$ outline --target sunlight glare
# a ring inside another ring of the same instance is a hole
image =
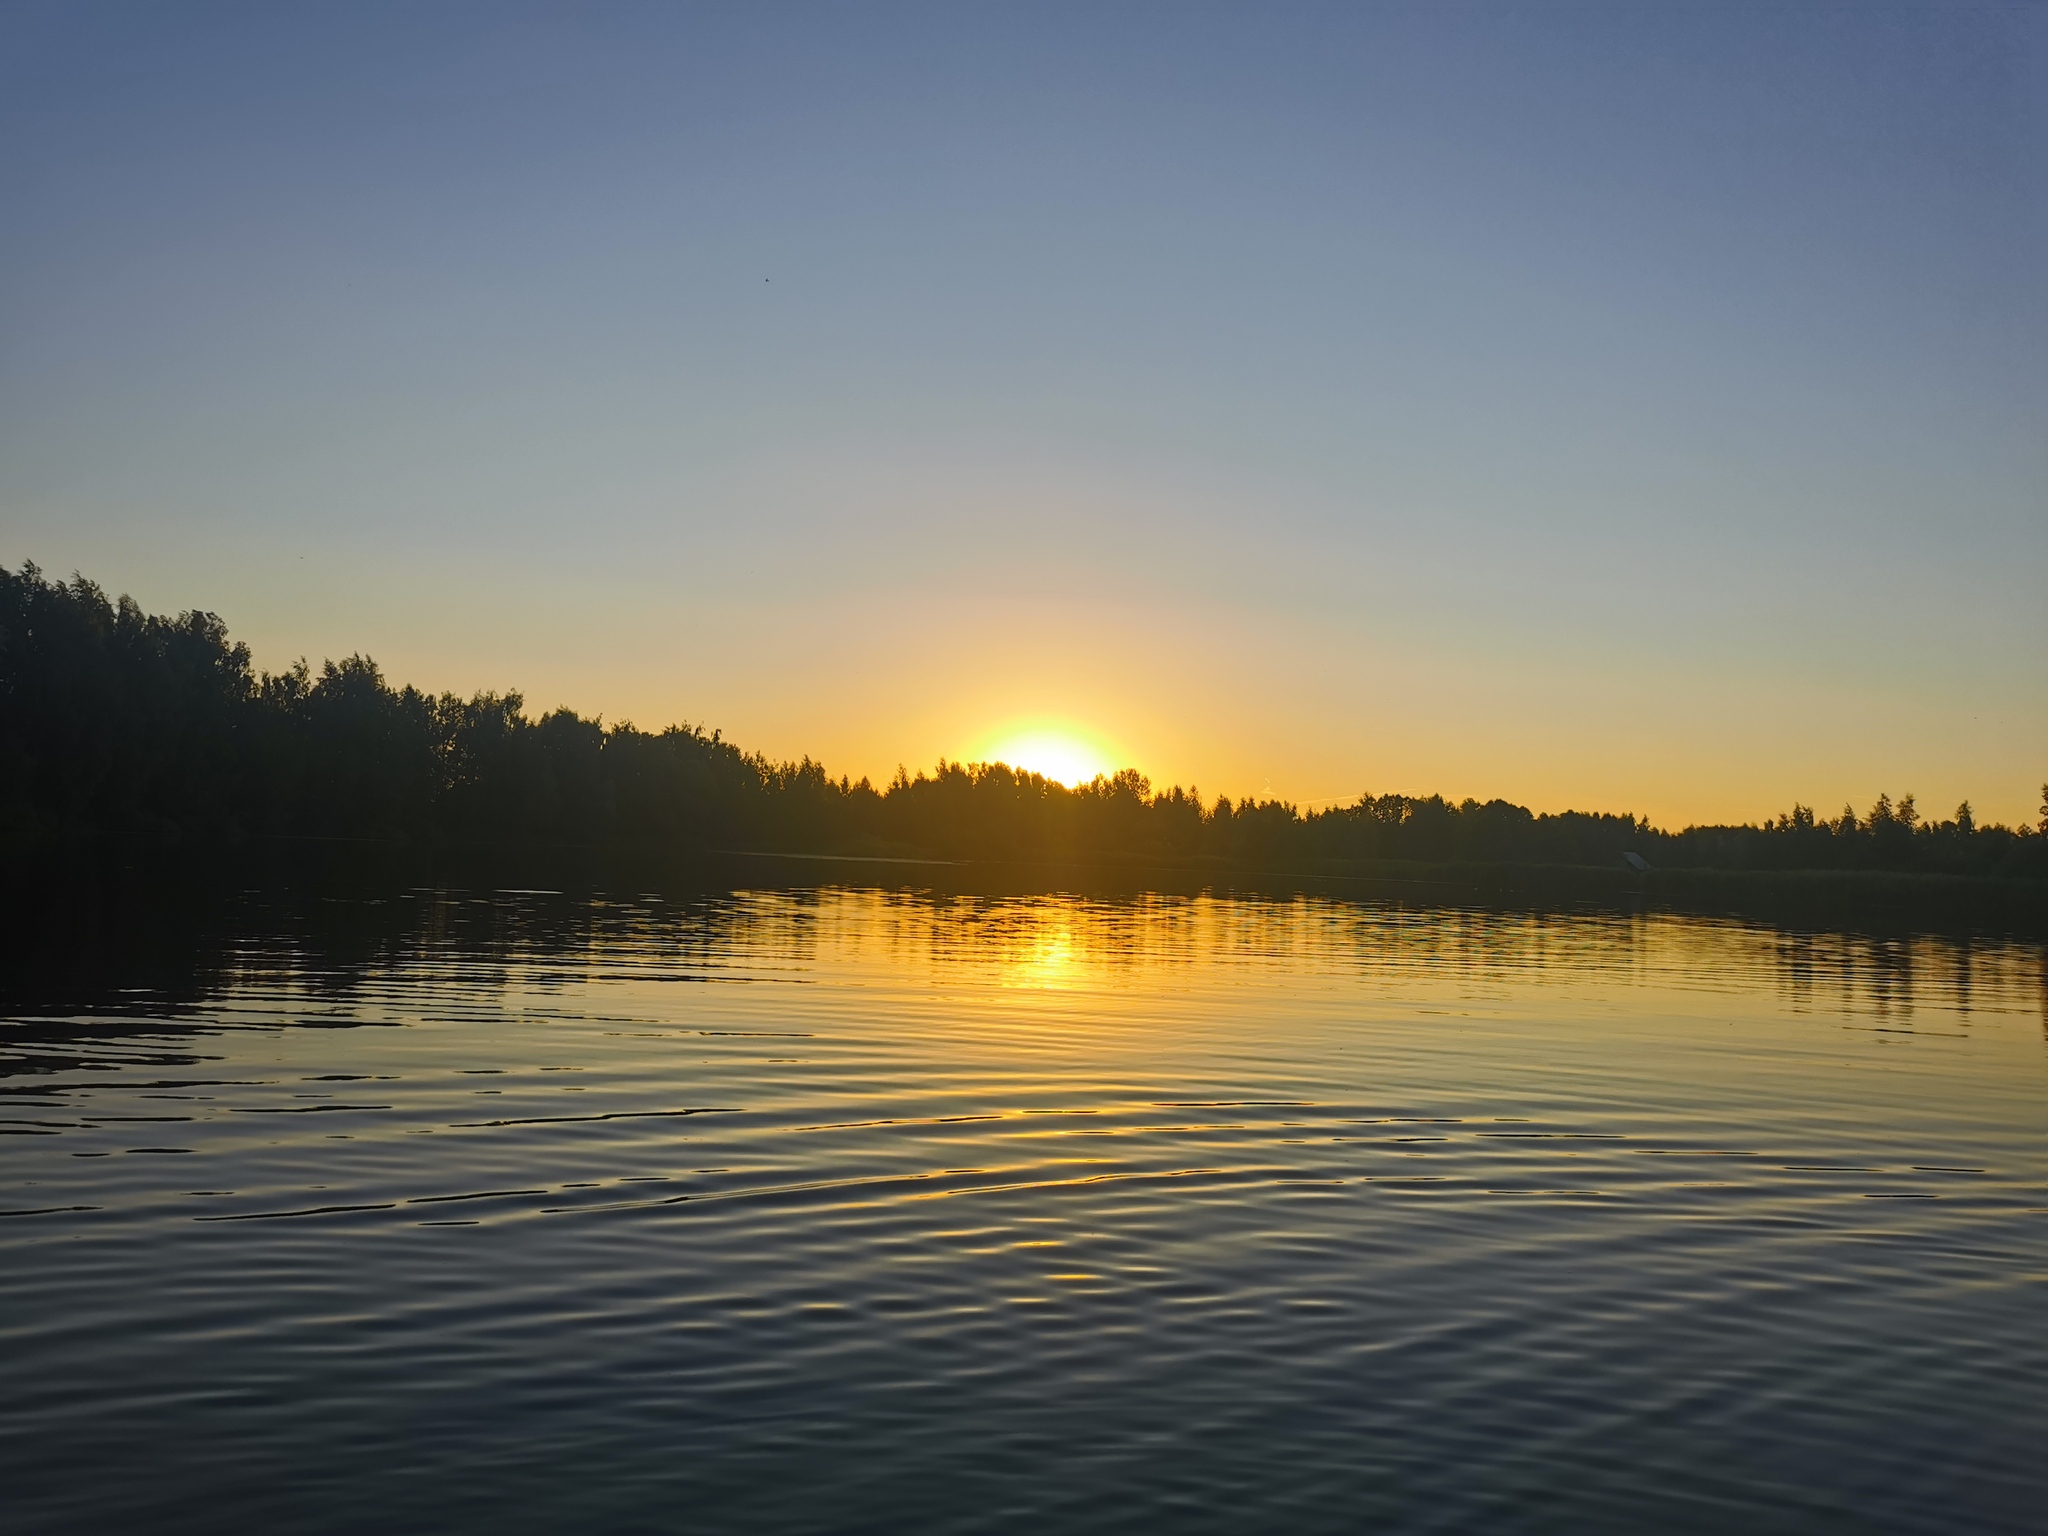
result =
[[[1038,728],[1001,735],[980,755],[983,760],[1002,763],[1042,775],[1069,787],[1085,784],[1100,775],[1115,771],[1107,754],[1079,733],[1059,728]]]

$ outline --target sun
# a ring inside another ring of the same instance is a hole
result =
[[[1067,726],[1033,725],[1013,728],[993,733],[975,756],[981,761],[998,762],[1041,775],[1071,788],[1115,771],[1109,754],[1085,732]]]

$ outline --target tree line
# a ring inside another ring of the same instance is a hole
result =
[[[1131,769],[1074,788],[1000,763],[950,763],[877,786],[831,775],[813,759],[777,763],[691,724],[651,732],[559,710],[532,716],[518,692],[434,695],[390,683],[367,656],[261,673],[215,614],[152,615],[81,577],[55,583],[30,564],[0,572],[0,834],[18,846],[110,837],[170,849],[274,838],[384,841],[429,848],[468,844],[577,844],[669,857],[738,850],[1029,861],[1112,859],[1306,870],[1372,860],[1616,866],[1630,853],[1656,867],[1918,870],[2048,878],[2048,784],[2039,828],[1979,824],[1966,802],[1947,820],[1924,819],[1911,795],[1826,819],[1802,805],[1762,825],[1658,829],[1627,813],[1536,813],[1506,801],[1369,793],[1350,805],[1308,812],[1280,799],[1204,800],[1195,789],[1157,789]]]

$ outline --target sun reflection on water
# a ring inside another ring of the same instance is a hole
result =
[[[1082,957],[1070,926],[1063,924],[1034,933],[1004,969],[1003,984],[1009,987],[1042,990],[1068,990],[1080,985],[1082,980]]]

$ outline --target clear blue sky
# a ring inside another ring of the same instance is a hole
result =
[[[1915,790],[1926,808],[2029,817],[2048,764],[2048,6],[1585,6],[6,6],[0,17],[0,561],[83,571],[155,608],[211,607],[272,666],[361,650],[431,689],[502,687],[650,726],[681,717],[857,775],[981,752],[1024,726],[1071,731],[1162,779],[1308,799],[1432,789],[1708,820]]]

